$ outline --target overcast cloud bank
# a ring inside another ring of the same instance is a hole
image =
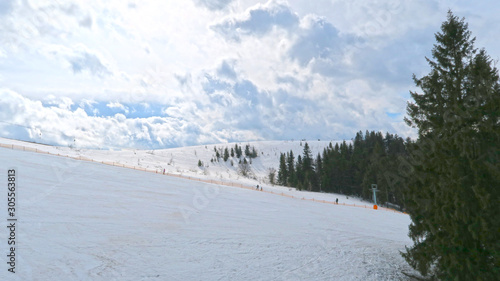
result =
[[[450,7],[458,16],[465,16],[478,40],[477,46],[485,47],[495,60],[499,57],[500,50],[493,41],[500,35],[500,24],[493,10],[499,5],[491,0],[481,6],[453,1],[340,1],[276,1],[199,0],[162,3],[80,1],[46,2],[11,0],[0,3],[0,136],[52,144],[88,147],[125,147],[160,148],[233,141],[292,139],[350,139],[359,130],[382,130],[408,137],[415,135],[403,122],[409,90],[414,89],[411,74],[421,75],[428,71],[424,56],[429,56],[436,32]]]

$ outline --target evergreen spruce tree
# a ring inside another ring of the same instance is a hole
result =
[[[248,143],[245,147],[245,155],[246,157],[250,157],[251,155],[250,149],[250,145]]]
[[[224,149],[224,151],[223,158],[225,162],[229,159],[229,151],[227,147]]]
[[[236,143],[235,145],[235,149],[236,157],[239,158],[242,156],[242,150],[240,145],[239,147]]]
[[[255,148],[255,147],[252,146],[252,149],[250,155],[251,158],[255,158],[258,157],[258,154]]]
[[[312,153],[309,146],[307,142],[306,142],[304,146],[302,161],[303,161],[303,167],[305,170],[309,170],[312,169],[313,160],[312,157]]]
[[[387,164],[384,158],[384,151],[381,145],[377,142],[372,152],[366,169],[364,175],[362,185],[363,189],[362,192],[363,198],[368,198],[372,200],[373,193],[371,190],[371,184],[377,184],[379,191],[386,190],[386,186],[382,181],[383,175],[383,171],[387,168]],[[383,204],[386,200],[380,200],[384,197],[377,196],[378,200],[378,204]]]
[[[297,177],[295,169],[295,158],[292,150],[291,149],[289,153],[287,153],[287,157],[286,162],[287,160],[288,181],[288,185],[294,187],[296,187],[297,181]]]
[[[302,156],[301,158],[300,154],[297,158],[297,163],[295,164],[296,170],[295,168],[296,180],[297,184],[295,185],[300,189],[302,189],[304,181],[303,166]]]
[[[363,194],[363,187],[362,185],[363,175],[366,169],[367,161],[368,156],[365,151],[365,142],[363,138],[363,134],[360,130],[356,135],[354,139],[354,144],[352,157],[351,159],[353,171],[352,170],[353,176],[353,182],[355,193],[359,194]]]
[[[328,147],[323,150],[322,163],[322,171],[320,174],[321,178],[320,180],[321,186],[323,191],[328,192],[332,192],[333,190],[333,184],[332,180],[334,168],[333,161],[332,153],[333,149],[332,143],[330,143]]]
[[[313,184],[313,191],[322,191],[322,188],[321,183],[322,185],[321,177],[323,173],[323,162],[320,153],[318,153],[315,162],[315,172]]]
[[[302,166],[303,181],[303,185],[307,190],[311,191],[313,178],[315,175],[313,166],[313,162],[312,153],[309,146],[307,142],[305,142],[304,147],[302,161]]]
[[[281,153],[280,156],[280,163],[278,173],[278,184],[284,186],[287,184],[287,180],[288,174],[286,162],[284,153]]]
[[[406,206],[412,220],[409,236],[415,243],[402,254],[410,265],[429,278],[445,280],[500,280],[500,151],[500,89],[498,72],[484,50],[477,51],[474,47],[475,38],[471,38],[467,23],[450,13],[436,36],[436,43],[432,51],[433,60],[427,59],[431,69],[429,74],[419,79],[414,77],[415,83],[424,93],[410,92],[415,103],[408,103],[406,123],[418,130],[418,140],[410,146],[411,153]]]

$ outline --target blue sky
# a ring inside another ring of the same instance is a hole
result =
[[[499,4],[494,1],[421,1],[369,0],[339,1],[335,0],[297,1],[194,0],[190,1],[107,1],[3,0],[0,5],[0,136],[52,144],[99,148],[112,147],[160,148],[237,141],[303,139],[335,140],[352,138],[357,131],[374,130],[395,133],[404,137],[413,137],[416,133],[403,123],[410,90],[415,90],[411,77],[424,75],[429,70],[425,60],[434,44],[434,34],[445,19],[447,10],[452,9],[459,17],[465,17],[476,40],[476,47],[483,48],[497,61],[500,56],[500,48],[495,41],[500,35]]]

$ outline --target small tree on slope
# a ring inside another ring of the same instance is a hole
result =
[[[410,265],[431,279],[454,280],[500,280],[500,151],[500,89],[498,72],[484,50],[474,50],[474,41],[466,23],[450,12],[436,37],[437,42],[432,51],[433,60],[427,59],[431,69],[429,74],[419,79],[414,77],[416,85],[422,89],[423,94],[411,93],[414,103],[408,103],[406,123],[418,130],[418,140],[411,145],[409,163],[410,173],[407,179],[407,210],[412,219],[409,235],[415,244],[402,254]]]

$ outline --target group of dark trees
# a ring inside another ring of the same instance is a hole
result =
[[[388,202],[400,206],[404,206],[403,185],[393,184],[393,176],[399,172],[398,159],[408,157],[406,147],[409,141],[395,135],[386,133],[385,138],[380,132],[368,131],[364,134],[360,130],[351,142],[331,144],[313,158],[309,144],[305,142],[302,156],[298,155],[296,160],[293,151],[280,154],[280,163],[277,178],[278,184],[311,191],[328,192],[333,192],[348,195],[357,195],[369,200],[372,196],[370,184],[377,184],[379,190],[378,203]]]
[[[230,148],[226,147],[222,148],[214,146],[214,152],[215,154],[211,160],[211,162],[219,162],[221,158],[224,162],[228,161],[230,157],[239,159],[240,164],[243,161],[247,161],[246,158],[252,159],[258,157],[258,153],[254,146],[250,146],[249,144],[245,145],[244,151],[242,147],[235,143],[235,146]],[[244,154],[245,158],[244,156],[243,160],[241,158]],[[199,161],[199,167],[201,162]]]

